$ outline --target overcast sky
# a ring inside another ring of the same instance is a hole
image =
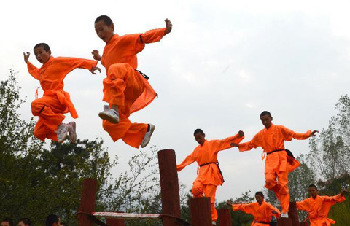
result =
[[[173,1],[156,0],[142,1],[94,1],[86,0],[66,1],[20,1],[14,0],[3,3],[0,9],[1,28],[0,45],[0,79],[5,80],[10,68],[18,71],[18,81],[28,102],[21,108],[22,118],[30,120],[30,103],[34,98],[35,90],[40,84],[28,74],[21,52],[31,51],[30,61],[40,67],[33,54],[33,47],[36,43],[45,42],[51,46],[53,56],[79,57],[91,59],[91,50],[96,49],[103,51],[104,43],[95,34],[94,19],[101,14],[109,15],[115,23],[115,30],[117,34],[141,33],[151,29],[165,26],[164,19],[169,17],[173,24],[173,31],[158,43],[150,44],[138,55],[139,69],[149,75],[151,84],[160,96],[150,105],[131,117],[132,121],[156,124],[156,129],[149,145],[156,145],[159,149],[168,148],[175,149],[179,164],[197,145],[193,137],[194,128],[202,128],[209,139],[222,139],[235,134],[240,129],[245,130],[247,142],[262,128],[259,118],[260,111],[268,110],[272,112],[275,124],[281,124],[298,132],[326,127],[331,116],[335,114],[334,105],[340,96],[349,92],[350,31],[349,27],[350,15],[348,11],[350,3],[346,1],[301,1],[238,1],[234,0],[200,1],[183,0]],[[111,155],[118,155],[121,162],[127,162],[138,150],[129,147],[121,141],[114,143],[103,129],[101,121],[96,114],[103,109],[102,94],[102,82],[106,72],[92,76],[88,70],[75,70],[65,78],[65,90],[69,92],[80,117],[76,120],[79,139],[94,139],[99,136],[104,139]],[[264,184],[264,163],[261,159],[261,148],[240,154],[236,149],[229,149],[219,153],[219,161],[227,183],[217,190],[217,201],[239,196],[247,190],[257,191],[262,189]],[[197,171],[197,164],[192,164],[179,173],[179,178],[190,190]],[[308,141],[293,141],[285,144],[297,155],[308,152]],[[119,165],[114,171],[116,175],[122,169]]]

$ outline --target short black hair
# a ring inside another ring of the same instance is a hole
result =
[[[54,214],[51,214],[47,216],[45,224],[47,226],[52,226],[54,222],[55,223],[58,223],[59,219],[59,218],[58,216]]]
[[[48,44],[44,43],[39,43],[34,46],[34,50],[39,47],[43,47],[45,51],[50,51],[50,46]]]
[[[267,111],[263,111],[260,115],[260,119],[262,116],[269,115],[267,116],[272,117],[271,113]]]
[[[103,20],[106,25],[109,26],[112,24],[113,24],[113,22],[109,16],[105,15],[101,15],[97,17],[95,21],[95,24],[101,20]]]
[[[259,191],[255,193],[255,196],[258,195],[263,197],[264,199],[264,196],[262,192],[260,191]]]
[[[310,184],[309,187],[310,189],[312,187],[316,189],[317,190],[318,190],[315,184]]]
[[[26,225],[31,226],[32,224],[31,225],[31,220],[28,218],[22,218],[18,221],[21,222],[22,222]]]
[[[194,135],[198,133],[202,134],[203,135],[204,135],[204,131],[203,130],[198,128],[198,130],[197,128],[194,132]]]
[[[11,218],[7,217],[6,217],[0,222],[8,222],[10,226],[14,226],[13,220]]]

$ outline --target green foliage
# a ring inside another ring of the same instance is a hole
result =
[[[100,184],[105,184],[111,167],[114,165],[109,162],[108,153],[103,149],[101,140],[91,141],[86,140],[82,141],[78,140],[77,144],[71,144],[67,143],[59,144],[55,142],[51,144],[50,149],[44,148],[44,143],[34,138],[33,134],[34,124],[33,120],[27,122],[21,119],[18,110],[24,100],[20,98],[19,91],[16,81],[15,73],[11,70],[8,79],[0,83],[0,127],[1,125],[0,135],[0,218],[10,217],[16,220],[23,217],[30,217],[35,225],[42,225],[46,216],[51,213],[55,213],[62,217],[62,219],[71,225],[76,225],[76,213],[78,209],[80,200],[81,182],[85,177],[96,178]]]

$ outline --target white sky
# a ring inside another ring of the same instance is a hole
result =
[[[94,19],[104,13],[113,19],[117,34],[140,33],[151,29],[165,26],[164,19],[169,17],[173,24],[173,31],[160,42],[148,45],[139,56],[139,69],[150,76],[150,83],[160,96],[145,109],[133,115],[131,119],[137,122],[151,122],[157,126],[149,145],[156,145],[159,149],[171,148],[176,150],[178,163],[182,161],[197,145],[192,135],[195,128],[202,128],[209,139],[220,139],[235,134],[240,128],[246,132],[246,141],[262,128],[259,115],[262,110],[272,111],[275,124],[280,124],[299,132],[326,127],[331,116],[335,114],[334,105],[340,96],[349,92],[350,31],[348,23],[350,18],[348,1],[295,1],[246,1],[226,0],[210,1],[206,0],[196,1],[187,0],[169,1],[154,0],[144,1],[65,1],[3,1],[0,11],[1,26],[0,47],[0,79],[4,80],[10,67],[18,71],[18,78],[23,93],[28,100],[21,110],[24,119],[31,118],[30,103],[34,98],[35,90],[39,83],[28,75],[22,51],[31,51],[36,43],[45,42],[51,46],[53,56],[81,57],[91,59],[91,52],[94,48],[103,51],[104,44],[94,33]],[[65,78],[65,90],[69,92],[80,116],[77,121],[79,139],[103,137],[111,155],[118,155],[121,162],[126,162],[139,150],[128,147],[121,141],[114,143],[103,129],[97,113],[103,109],[102,95],[104,71],[98,75],[92,75],[86,70],[76,70]],[[219,160],[226,182],[217,192],[218,202],[238,195],[248,190],[256,191],[262,189],[264,184],[263,163],[260,149],[241,154],[234,148],[219,153]],[[194,163],[179,173],[179,180],[190,189],[196,176],[197,167]],[[308,141],[296,141],[285,144],[297,155],[308,151]],[[30,60],[39,67],[32,53]],[[118,166],[114,173],[124,169]]]

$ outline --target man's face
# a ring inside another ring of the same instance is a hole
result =
[[[318,190],[314,187],[309,187],[308,190],[309,194],[312,198],[316,198],[316,197],[318,194]]]
[[[28,226],[26,225],[21,221],[16,225],[19,226]]]
[[[34,53],[36,57],[37,60],[41,63],[45,63],[49,60],[51,55],[51,51],[47,51],[43,48],[45,47],[39,46],[34,49]]]
[[[258,203],[261,205],[264,199],[265,198],[260,195],[255,195],[255,197]]]
[[[96,24],[95,22],[95,29],[96,33],[100,39],[101,38],[104,42],[108,43],[113,36],[114,34],[114,26],[113,22],[110,26],[107,26],[103,20],[99,20]]]
[[[197,144],[203,145],[203,144],[205,140],[205,134],[203,134],[199,132],[199,133],[194,134],[195,140],[199,143]]]
[[[271,123],[273,118],[270,116],[266,114],[266,115],[261,116],[260,118],[262,123],[267,129],[271,127]]]
[[[1,222],[1,226],[10,226],[10,223],[8,222]]]

